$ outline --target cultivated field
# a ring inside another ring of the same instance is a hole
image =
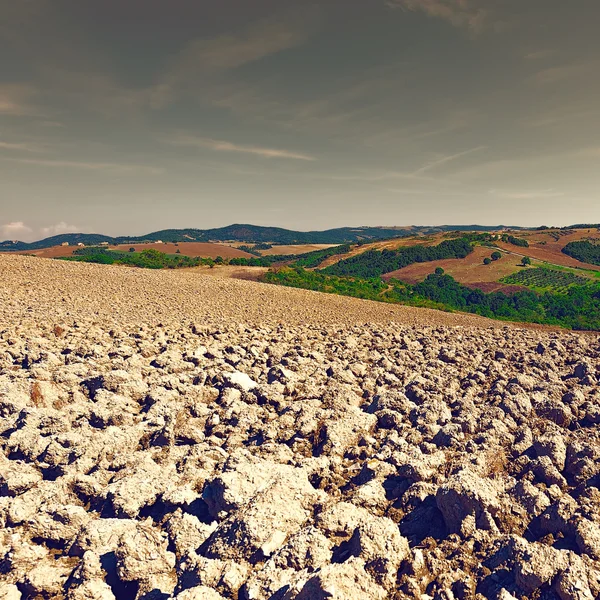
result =
[[[0,254],[0,598],[236,600],[387,600],[436,598],[589,600],[600,595],[600,348],[597,336],[524,329],[469,316],[384,304],[204,275],[205,270],[153,271]]]
[[[526,255],[534,259],[568,267],[582,268],[600,271],[600,266],[581,262],[562,253],[562,249],[570,242],[585,240],[600,240],[600,232],[595,229],[581,229],[577,230],[551,230],[528,232],[513,232],[514,236],[526,239],[529,243],[529,248],[522,248],[499,241],[498,246],[508,251]]]
[[[307,244],[303,245],[275,245],[271,248],[266,250],[261,250],[259,251],[261,255],[292,255],[302,254],[325,249],[335,246],[330,244]]]
[[[176,254],[178,249],[181,254],[192,257],[215,258],[219,256],[223,258],[238,258],[242,257],[249,258],[253,255],[225,244],[215,243],[185,242],[181,242],[176,244],[170,243],[163,243],[125,244],[114,246],[108,246],[107,249],[126,252],[133,247],[137,253],[148,249],[154,249],[167,254]],[[72,256],[74,251],[79,247],[76,246],[56,246],[51,248],[29,251],[25,253],[46,258],[55,258]]]
[[[508,288],[515,289],[515,287],[500,283],[499,280],[522,269],[519,265],[521,258],[508,254],[503,254],[502,258],[487,265],[482,264],[485,257],[489,258],[494,250],[487,247],[477,246],[471,254],[464,259],[449,259],[413,264],[383,276],[384,279],[395,278],[408,283],[416,283],[421,281],[430,274],[434,272],[437,267],[441,267],[458,281],[466,285],[472,285],[488,291],[507,290]]]

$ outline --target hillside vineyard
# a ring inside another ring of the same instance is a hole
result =
[[[511,326],[477,317],[412,308],[204,275],[197,271],[156,271],[0,255],[0,598],[242,600],[529,599],[594,600],[600,592],[600,343],[597,336]]]

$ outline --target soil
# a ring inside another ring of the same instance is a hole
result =
[[[357,600],[592,600],[600,595],[600,346],[599,336],[522,328],[476,317],[365,301],[221,277],[218,270],[155,271],[0,254],[0,599],[71,600]]]

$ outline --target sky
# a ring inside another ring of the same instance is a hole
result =
[[[305,230],[364,225],[459,224],[562,225],[600,221],[600,3],[594,0],[121,0],[0,0],[0,239],[32,240],[64,232],[94,232],[112,235],[137,235],[164,228],[210,228],[238,222]]]

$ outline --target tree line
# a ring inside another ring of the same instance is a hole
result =
[[[265,274],[264,280],[271,283],[380,301],[463,311],[487,317],[506,320],[556,325],[579,330],[600,330],[600,286],[571,286],[564,295],[548,292],[540,294],[527,290],[508,295],[501,292],[488,293],[462,285],[449,275],[439,272],[430,274],[423,282],[412,285],[393,279],[385,283],[379,278],[341,277],[327,274],[323,271],[308,271],[297,267],[274,269]]]
[[[600,244],[594,244],[588,241],[577,241],[568,243],[562,250],[563,253],[575,259],[589,264],[600,265]]]
[[[416,245],[395,250],[369,250],[360,254],[341,260],[335,264],[323,269],[324,273],[331,275],[367,278],[377,277],[413,264],[453,258],[466,258],[473,250],[471,242],[466,236],[461,238],[445,241],[435,246]]]

